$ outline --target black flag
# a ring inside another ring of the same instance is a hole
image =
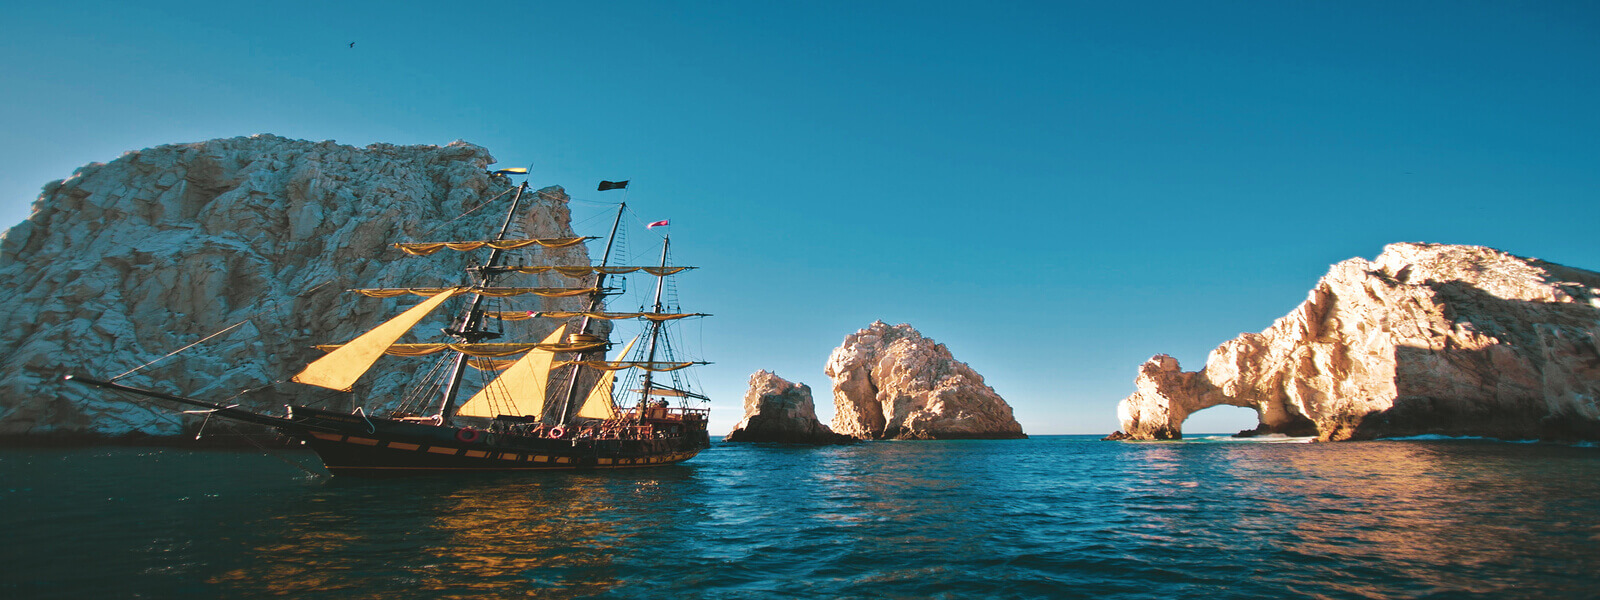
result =
[[[613,189],[625,189],[630,181],[627,180],[614,182],[610,181],[601,181],[598,187],[598,191],[605,191]]]

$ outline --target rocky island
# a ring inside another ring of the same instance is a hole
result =
[[[1123,437],[1146,440],[1181,438],[1183,421],[1195,411],[1223,404],[1255,409],[1261,423],[1251,434],[1313,435],[1324,442],[1428,434],[1484,436],[1504,439],[1595,440],[1600,438],[1600,274],[1477,246],[1400,243],[1388,246],[1375,260],[1351,259],[1334,265],[1310,292],[1306,301],[1261,333],[1245,333],[1213,350],[1201,371],[1184,372],[1173,357],[1158,354],[1140,367],[1135,392],[1117,405]]]
[[[1009,405],[971,367],[954,359],[947,347],[923,336],[908,324],[890,326],[880,320],[850,335],[832,352],[824,372],[832,378],[835,412],[832,427],[835,432],[861,439],[1007,439],[1026,438]]]
[[[837,434],[817,419],[810,387],[804,384],[790,382],[771,372],[763,370],[752,374],[749,380],[749,388],[744,397],[744,417],[723,440],[733,442],[767,442],[823,445],[855,442],[855,438]]]

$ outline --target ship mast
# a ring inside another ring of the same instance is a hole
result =
[[[592,319],[590,315],[598,310],[605,294],[604,285],[606,274],[602,268],[596,271],[596,281],[579,327],[578,336],[588,335]],[[557,422],[563,424],[567,423],[570,410],[577,398],[579,377],[581,366],[574,361],[571,369],[564,401]],[[622,216],[626,209],[626,202],[621,202],[615,217],[600,265],[605,268],[608,264]],[[602,360],[604,355],[602,349]]]
[[[668,250],[670,242],[670,235],[663,236],[663,245],[660,264],[663,274],[657,276],[657,284],[654,296],[652,312],[658,314],[663,313],[662,296],[665,277],[664,273],[668,260]],[[655,362],[658,344],[658,339],[664,322],[652,320],[647,359],[647,365]],[[640,403],[641,415],[645,414],[643,410],[648,401],[652,388],[652,372],[646,369],[643,375]]]
[[[457,323],[457,329],[445,329],[445,333],[468,343],[473,343],[498,337],[499,333],[483,330],[483,312],[481,308],[485,295],[476,293]],[[441,423],[448,423],[452,415],[467,364],[467,354],[458,352],[452,365],[448,381],[443,391],[438,415]],[[520,202],[520,198],[529,185],[524,181],[517,189],[495,241],[506,239]],[[478,269],[481,287],[489,287],[493,276],[492,267],[496,266],[504,251],[494,247],[482,269]]]

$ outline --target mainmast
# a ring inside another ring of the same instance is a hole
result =
[[[658,281],[655,292],[652,313],[659,314],[663,312],[662,296],[665,277],[665,267],[667,266],[670,235],[663,236],[663,246],[660,264],[663,274],[657,276]],[[655,362],[660,332],[665,323],[658,321],[652,321],[648,350],[647,363],[651,365]],[[652,372],[646,369],[643,376],[640,403],[642,409],[648,401],[652,388]],[[641,409],[640,414],[645,414]]]
[[[483,317],[481,306],[485,298],[484,294],[476,293],[459,320],[457,329],[445,329],[445,333],[468,343],[474,343],[499,337],[498,333],[482,329]],[[454,407],[467,363],[467,354],[459,351],[452,365],[448,381],[443,392],[439,413],[440,423],[448,422]],[[529,185],[524,181],[517,189],[495,241],[505,240],[520,204],[520,198]],[[494,275],[492,268],[497,265],[504,251],[493,247],[488,259],[482,268],[478,269],[481,287],[488,288]]]
[[[604,285],[606,274],[603,269],[597,269],[594,288],[584,312],[577,336],[588,336],[592,318],[589,314],[597,311],[605,294]],[[570,410],[578,395],[578,384],[581,366],[575,362],[571,368],[565,397],[557,423],[567,423]],[[608,265],[622,216],[626,209],[626,202],[621,202],[610,232],[600,266],[604,267]],[[602,376],[611,376],[608,372]]]

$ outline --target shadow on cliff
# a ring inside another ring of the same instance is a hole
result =
[[[1319,432],[1315,422],[1301,414],[1289,414],[1286,422],[1274,425],[1270,425],[1260,421],[1260,415],[1258,411],[1258,424],[1255,428],[1241,431],[1232,436],[1238,438],[1245,438],[1272,435],[1282,435],[1292,437],[1308,437],[1317,436]]]
[[[1600,328],[1594,317],[1595,310],[1586,303],[1545,302],[1504,299],[1462,282],[1443,282],[1434,286],[1453,328],[1496,338],[1500,342],[1478,349],[1456,347],[1448,336],[1437,336],[1441,343],[1432,347],[1396,346],[1395,353],[1396,398],[1391,409],[1363,415],[1342,415],[1320,432],[1326,439],[1367,439],[1428,434],[1493,437],[1503,439],[1600,440],[1600,421],[1577,413],[1575,404],[1587,398],[1591,408],[1600,391]]]

